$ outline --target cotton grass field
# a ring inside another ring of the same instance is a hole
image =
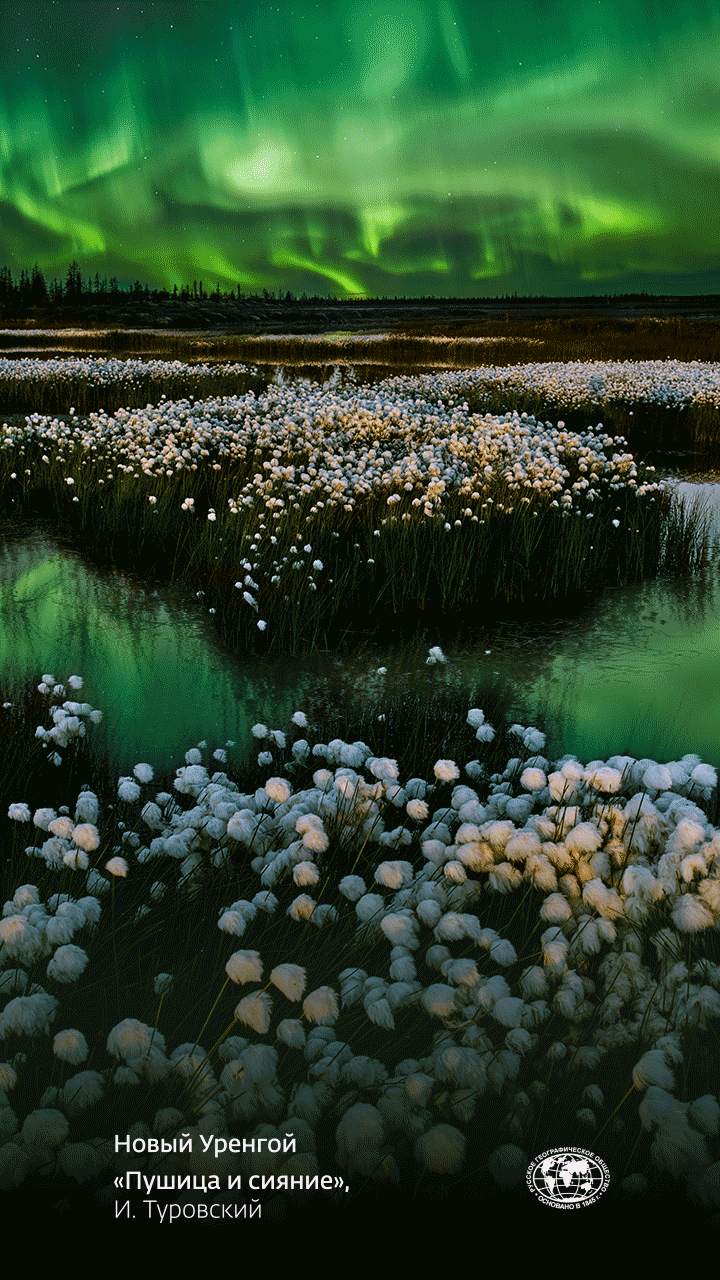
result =
[[[448,702],[431,722],[409,703],[390,755],[375,755],[371,724],[384,714],[381,694],[363,721],[331,740],[301,706],[286,725],[256,724],[250,764],[236,765],[235,742],[179,744],[185,763],[161,776],[140,760],[120,776],[97,743],[102,713],[82,698],[82,673],[55,668],[2,695],[4,907],[0,924],[0,1180],[8,1206],[62,1199],[70,1208],[99,1204],[111,1219],[128,1200],[140,1220],[220,1220],[222,1216],[371,1213],[379,1206],[487,1203],[530,1214],[538,1207],[523,1185],[529,1160],[551,1148],[589,1148],[611,1168],[610,1211],[653,1214],[668,1198],[707,1215],[720,1203],[720,1085],[715,1047],[720,1009],[720,832],[715,829],[717,773],[695,755],[666,763],[620,755],[587,762],[546,757],[542,729],[502,722],[500,709]],[[484,369],[362,383],[350,374],[323,384],[285,379],[196,398],[187,385],[169,383],[144,405],[46,409],[52,372],[32,400],[33,373],[14,365],[7,403],[28,406],[1,426],[0,488],[6,521],[44,518],[97,557],[197,591],[236,651],[299,652],[471,617],[496,607],[529,608],[662,572],[689,572],[708,556],[704,525],[600,422],[576,429],[511,406],[523,393],[583,413],[588,395],[632,404],[713,403],[717,368],[554,372],[503,370],[502,407],[484,408]],[[82,360],[87,396],[102,396],[109,361]],[[111,374],[146,386],[130,365]],[[433,644],[426,664],[440,668],[445,655]]]
[[[321,645],[332,648],[361,625],[381,630],[393,621],[412,628],[422,612],[467,613],[503,602],[543,601],[637,580],[654,571],[695,563],[703,548],[693,521],[655,479],[652,468],[639,467],[624,440],[607,434],[601,424],[578,432],[516,412],[482,415],[469,407],[474,370],[460,384],[452,374],[414,380],[392,379],[370,387],[337,376],[327,384],[279,381],[259,393],[170,402],[163,397],[141,409],[56,417],[38,412],[2,425],[0,473],[4,512],[15,519],[48,512],[95,554],[130,563],[147,575],[181,576],[204,594],[227,636],[244,650],[253,645],[284,652]],[[99,388],[107,371],[101,361]]]

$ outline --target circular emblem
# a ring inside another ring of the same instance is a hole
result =
[[[589,1206],[597,1200],[609,1186],[610,1173],[604,1162],[591,1152],[580,1147],[550,1149],[537,1157],[529,1165],[526,1177],[528,1187],[544,1204],[557,1209],[575,1209]]]

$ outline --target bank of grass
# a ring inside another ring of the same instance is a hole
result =
[[[111,414],[121,408],[141,408],[168,399],[189,398],[199,400],[211,396],[242,394],[250,390],[259,392],[267,385],[268,375],[253,367],[229,363],[225,366],[192,365],[184,364],[175,369],[158,361],[114,361],[114,367],[103,367],[92,361],[87,368],[65,361],[32,361],[32,369],[25,372],[17,362],[7,363],[0,379],[0,413],[7,415],[34,413],[51,413],[68,414],[72,411],[84,415],[102,410]]]
[[[528,342],[539,352],[530,357],[549,361],[674,359],[720,362],[720,320],[667,315],[626,318],[588,314],[571,318],[511,319],[509,314],[475,319],[459,318],[450,314],[425,320],[398,322],[388,313],[380,316],[372,332],[353,332],[349,315],[341,320],[342,333],[327,332],[327,319],[319,308],[317,325],[309,334],[283,333],[283,322],[265,316],[266,333],[213,330],[174,332],[113,327],[81,330],[28,330],[3,335],[4,347],[32,344],[37,347],[117,354],[150,354],[182,359],[250,359],[263,362],[304,363],[311,347],[314,360],[332,361],[337,355],[362,362],[363,356],[392,365],[432,363],[437,359],[454,365],[513,364],[526,357]],[[428,354],[429,339],[434,350]]]
[[[349,514],[337,505],[309,518],[306,504],[289,505],[270,542],[262,507],[242,505],[233,513],[227,504],[240,490],[246,474],[229,467],[167,477],[127,476],[119,472],[103,484],[102,468],[79,456],[43,462],[35,445],[27,447],[21,460],[30,472],[6,476],[3,491],[5,517],[49,520],[99,562],[129,568],[148,579],[181,581],[204,598],[226,637],[241,651],[294,652],[315,647],[328,648],[374,634],[380,638],[411,632],[431,619],[471,623],[509,605],[520,610],[633,582],[658,573],[690,572],[707,556],[708,541],[702,509],[685,507],[665,489],[639,495],[633,487],[610,490],[590,508],[563,509],[547,500],[526,504],[499,476],[486,495],[478,519],[471,520],[461,497],[450,492],[441,512],[429,517],[406,499],[389,508],[383,493]],[[6,470],[19,462],[2,458]]]

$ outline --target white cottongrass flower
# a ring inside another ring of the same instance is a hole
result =
[[[508,996],[498,999],[493,1006],[492,1014],[496,1021],[509,1028],[516,1028],[520,1026],[527,1007],[521,998]]]
[[[262,976],[262,961],[258,952],[249,950],[242,950],[233,954],[227,962],[225,967],[228,977],[235,983],[242,984],[253,981],[260,981]]]
[[[241,1000],[235,1009],[234,1016],[237,1021],[249,1026],[260,1034],[266,1034],[270,1026],[272,1003],[269,995],[265,991],[260,993],[248,995]]]
[[[699,932],[711,927],[715,921],[712,913],[704,903],[692,893],[688,892],[680,896],[674,904],[672,910],[672,918],[677,928],[684,932]]]
[[[48,976],[62,983],[69,983],[75,981],[83,972],[88,962],[88,957],[85,951],[71,943],[58,948],[49,963],[47,970]]]
[[[79,849],[77,850],[67,850],[63,855],[63,861],[66,866],[73,870],[87,870],[89,865],[89,859],[87,853]]]
[[[547,782],[546,774],[539,768],[528,767],[523,772],[520,779],[521,785],[529,791],[538,791],[545,787]]]
[[[496,963],[503,967],[507,967],[515,963],[517,959],[517,954],[513,945],[508,939],[498,938],[493,940],[490,946],[490,956]]]
[[[107,1051],[117,1058],[121,1058],[128,1062],[148,1053],[153,1043],[157,1044],[164,1049],[164,1037],[153,1028],[133,1018],[128,1018],[123,1020],[114,1027],[109,1034],[106,1043]]]
[[[290,1000],[295,1002],[301,1000],[306,984],[306,971],[301,966],[287,963],[276,966],[271,972],[270,981]]]
[[[716,787],[718,782],[716,770],[711,766],[707,764],[701,763],[692,770],[691,777],[692,781],[696,784],[703,787],[712,789]]]
[[[288,913],[291,917],[299,922],[311,919],[316,909],[316,903],[308,894],[301,894],[295,898],[288,908]]]
[[[486,723],[478,727],[475,736],[478,741],[485,742],[489,742],[493,740],[495,736],[495,730],[490,724]]]
[[[99,809],[99,802],[97,797],[94,792],[85,790],[81,792],[78,797],[75,808],[75,821],[79,823],[89,823],[96,824],[98,819]]]
[[[10,805],[8,811],[8,818],[15,821],[26,822],[30,821],[31,815],[29,807],[26,803],[16,803]]]
[[[21,885],[15,892],[12,901],[14,906],[20,911],[27,906],[39,904],[40,898],[38,889],[34,885]]]
[[[588,776],[588,781],[589,785],[598,791],[607,794],[614,794],[619,791],[622,783],[622,774],[619,770],[606,766],[602,766],[592,769]]]
[[[456,990],[449,985],[439,984],[432,984],[422,992],[421,1000],[428,1013],[439,1018],[450,1017],[456,1010]]]
[[[654,1049],[645,1053],[633,1069],[633,1083],[636,1089],[642,1091],[653,1085],[663,1089],[671,1090],[674,1086],[674,1078],[673,1073],[667,1062],[665,1052],[661,1049]]]
[[[434,646],[429,650],[426,662],[427,665],[432,665],[446,662],[446,658],[442,650],[439,646]]]
[[[141,792],[138,783],[128,777],[119,779],[118,788],[118,795],[121,800],[128,802],[134,802],[140,798]]]
[[[601,878],[595,878],[584,885],[582,896],[584,902],[595,909],[602,918],[611,919],[623,916],[625,910],[623,900],[616,890],[606,886]]]
[[[460,770],[453,760],[437,760],[434,766],[434,773],[437,780],[441,782],[449,782],[456,781],[460,776]]]
[[[379,915],[384,910],[384,903],[382,898],[379,894],[366,893],[357,901],[356,910],[359,919],[365,923]]]
[[[568,850],[574,853],[591,853],[598,849],[602,843],[602,838],[596,827],[590,822],[581,822],[572,828],[565,837],[564,842]]]
[[[44,1151],[48,1148],[53,1149],[59,1149],[65,1141],[69,1132],[69,1123],[67,1119],[59,1110],[52,1108],[41,1108],[31,1112],[24,1121],[21,1133],[23,1145],[28,1152],[35,1150]]]
[[[128,871],[128,865],[126,860],[119,855],[110,859],[105,865],[105,869],[113,876],[123,878],[127,877]]]
[[[467,873],[462,862],[456,860],[452,860],[445,863],[443,867],[443,874],[447,879],[456,884],[464,884],[467,880]]]
[[[58,1004],[57,999],[44,992],[39,992],[29,996],[17,996],[9,1001],[0,1016],[0,1036],[5,1035],[9,1032],[19,1035],[49,1034],[50,1021],[54,1018]]]
[[[137,763],[133,769],[133,773],[140,783],[148,783],[153,780],[154,772],[150,765],[146,763]]]
[[[382,780],[387,780],[396,781],[399,775],[399,771],[397,761],[389,758],[379,758],[375,757],[368,760],[368,768],[375,778]]]
[[[91,823],[83,823],[75,827],[72,833],[72,840],[78,847],[88,853],[96,851],[99,847],[100,841],[99,833],[96,826]]]
[[[316,865],[310,861],[304,861],[297,864],[293,869],[293,879],[296,885],[300,887],[311,887],[317,884],[320,878],[320,874]]]
[[[296,711],[291,718],[291,722],[298,727],[304,729],[308,727],[308,720],[306,715],[301,711]]]
[[[407,861],[387,861],[380,864],[375,871],[375,881],[379,884],[395,890],[411,884],[413,877],[413,866]]]
[[[219,929],[237,937],[241,937],[245,931],[247,925],[247,921],[238,911],[228,910],[221,914],[218,924]]]
[[[38,829],[47,831],[49,828],[49,824],[57,818],[55,810],[46,807],[37,809],[33,816],[33,820],[34,824]]]
[[[559,893],[551,893],[545,899],[540,911],[540,918],[551,924],[561,924],[572,917],[572,908],[563,894]]]
[[[301,1020],[295,1019],[285,1019],[278,1024],[276,1028],[276,1035],[278,1039],[292,1047],[300,1049],[305,1048],[307,1037]]]
[[[280,804],[285,803],[290,797],[291,793],[291,789],[286,779],[275,777],[267,780],[264,788],[269,798]]]
[[[536,753],[544,749],[546,741],[546,735],[542,732],[533,727],[527,727],[522,736],[524,745],[530,753]]]
[[[415,920],[411,911],[407,910],[387,914],[380,920],[380,926],[382,931],[395,947],[405,947],[411,950],[416,948],[418,944]]]
[[[70,1115],[74,1115],[92,1106],[102,1098],[103,1090],[103,1077],[99,1071],[86,1070],[76,1074],[67,1080],[61,1091],[59,1099]]]
[[[341,880],[338,887],[340,892],[352,902],[357,902],[366,892],[366,886],[363,880],[359,877],[355,875],[347,875]]]
[[[305,830],[302,836],[302,843],[305,848],[314,853],[323,853],[329,848],[329,839],[326,833],[317,827],[312,826]]]
[[[339,1015],[339,1009],[337,995],[329,986],[323,986],[310,993],[305,999],[302,1006],[304,1015],[308,1021],[324,1026],[333,1024]]]
[[[239,810],[231,816],[227,823],[227,835],[231,838],[241,842],[247,844],[251,841],[253,834],[253,828],[252,817],[248,815],[248,811]]]
[[[642,778],[643,786],[650,790],[666,791],[671,789],[673,784],[672,776],[667,767],[661,764],[653,763],[645,770]]]

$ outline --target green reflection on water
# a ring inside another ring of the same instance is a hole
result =
[[[86,682],[81,695],[108,715],[109,738],[129,766],[141,758],[156,766],[174,760],[204,737],[213,749],[234,738],[240,745],[251,739],[251,726],[263,717],[274,727],[284,727],[298,704],[298,672],[289,665],[261,672],[234,660],[216,643],[209,618],[175,592],[156,590],[129,576],[101,571],[84,562],[77,552],[59,546],[43,535],[35,533],[5,546],[0,562],[0,670],[4,690],[18,680],[38,680],[44,672],[64,681],[69,674],[81,674]]]
[[[356,656],[315,653],[311,658],[275,660],[239,657],[221,646],[203,602],[166,588],[155,588],[129,575],[101,570],[83,561],[81,554],[36,531],[8,539],[0,554],[0,677],[3,699],[15,681],[81,674],[86,682],[81,696],[105,712],[108,743],[127,771],[141,759],[157,767],[177,765],[188,748],[205,739],[211,751],[234,739],[236,762],[262,746],[251,735],[255,722],[288,731],[293,711],[326,705],[359,709],[380,711],[384,692],[406,693],[421,702],[444,690],[471,698],[476,688],[499,690],[514,719],[546,729],[550,757],[572,752],[585,760],[623,752],[667,760],[693,751],[712,763],[720,760],[720,591],[716,569],[689,581],[651,581],[606,594],[568,614],[487,625],[453,644],[442,641],[448,662],[428,668],[424,657],[437,638],[429,635],[413,650],[367,650]],[[366,741],[375,749],[372,737],[373,712]],[[468,758],[476,753],[468,730]],[[387,676],[376,676],[378,666],[387,666]]]

